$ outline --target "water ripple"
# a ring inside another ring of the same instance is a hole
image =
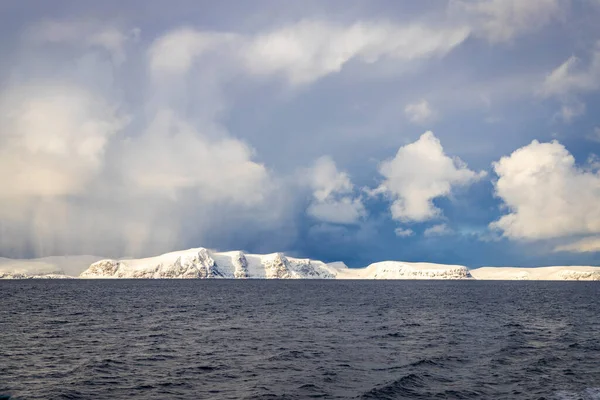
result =
[[[405,399],[565,399],[600,400],[600,313],[600,284],[592,282],[503,282],[235,281],[122,281],[0,281],[3,297],[0,307],[0,397],[11,395],[11,399],[80,399],[101,398],[124,399]]]

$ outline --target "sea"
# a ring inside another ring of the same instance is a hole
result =
[[[24,280],[0,282],[0,398],[18,399],[525,399],[600,399],[600,282],[381,281],[273,280]]]

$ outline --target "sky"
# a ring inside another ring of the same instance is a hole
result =
[[[343,262],[354,268],[383,260],[421,261],[472,266],[600,265],[600,23],[600,0],[427,0],[423,1],[345,0],[286,2],[271,0],[236,1],[148,0],[85,2],[78,1],[4,0],[0,10],[0,257],[22,258],[85,254],[113,257],[139,257],[199,246],[225,251],[236,249],[257,253],[284,252],[288,255]]]

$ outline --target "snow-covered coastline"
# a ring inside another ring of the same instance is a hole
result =
[[[247,254],[241,251],[217,252],[202,247],[187,250],[172,252],[153,257],[138,259],[103,259],[93,256],[75,256],[51,257],[29,260],[16,260],[0,258],[0,279],[61,279],[68,278],[93,279],[298,279],[423,280],[547,280],[600,281],[600,267],[586,266],[564,266],[531,268],[501,267],[484,267],[471,270],[464,266],[427,263],[413,263],[397,261],[386,261],[374,263],[362,268],[348,268],[343,262],[327,263],[316,260],[289,257],[282,253],[260,254]]]
[[[55,256],[33,259],[12,259],[0,257],[0,279],[56,279],[75,278],[86,268],[91,264],[101,259],[101,257],[85,255],[81,256]]]
[[[471,270],[471,274],[475,279],[482,280],[539,280],[550,281],[571,280],[600,281],[600,267],[586,266],[553,266],[549,267],[522,268],[516,267],[484,267]]]

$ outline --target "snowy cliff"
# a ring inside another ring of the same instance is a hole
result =
[[[285,256],[281,253],[276,253],[264,255],[246,254],[240,251],[222,252],[214,252],[204,248],[199,248],[169,253],[151,258],[122,260],[102,260],[92,264],[88,269],[81,274],[79,278],[135,278],[158,279],[163,278],[196,279],[217,278],[242,279],[246,278],[279,279],[328,279],[335,278],[336,269],[322,262],[308,259],[299,259]]]

